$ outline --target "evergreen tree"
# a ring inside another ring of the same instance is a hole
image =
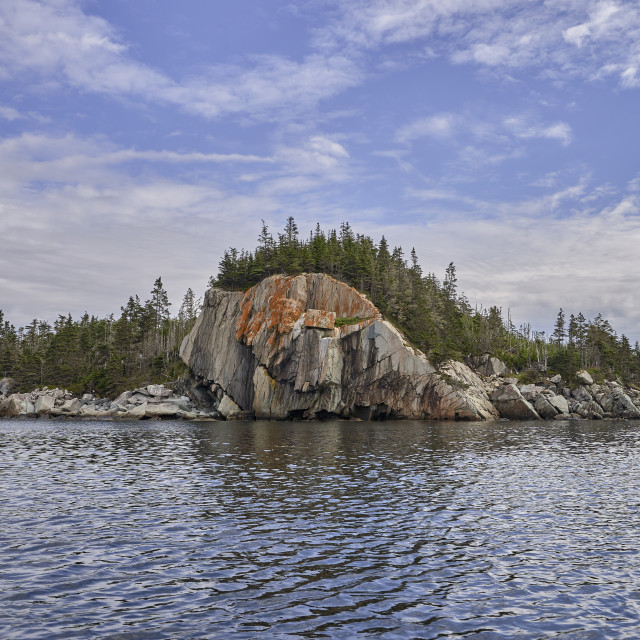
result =
[[[556,320],[553,331],[552,336],[553,341],[559,346],[563,344],[566,336],[565,323],[565,316],[564,312],[562,308],[560,308]]]

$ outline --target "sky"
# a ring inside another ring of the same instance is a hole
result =
[[[304,237],[319,223],[326,230],[348,220],[354,231],[418,253],[423,270],[441,277],[450,261],[456,265],[459,286],[473,304],[509,309],[514,322],[550,332],[559,309],[592,318],[601,311],[619,333],[640,340],[640,306],[636,295],[640,264],[640,4],[635,0],[182,0],[1,0],[0,5],[0,310],[18,327],[36,318],[53,321],[61,314],[117,315],[131,294],[145,300],[160,275],[176,312],[188,286],[201,296],[226,247],[255,248],[263,219],[275,236],[293,215]]]

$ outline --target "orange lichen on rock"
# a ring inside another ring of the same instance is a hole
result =
[[[306,312],[304,325],[309,328],[333,329],[338,331],[338,335],[346,335],[382,317],[379,311],[364,295],[348,285],[324,274],[303,274],[295,276],[274,275],[266,279],[246,292],[241,303],[241,313],[236,325],[236,336],[238,340],[251,347],[258,338],[275,349],[281,343],[281,338],[292,330],[302,314]],[[365,318],[362,322],[356,325],[334,329],[336,317],[358,317]]]
[[[332,311],[327,311],[319,309],[308,309],[305,315],[304,326],[308,327],[324,329],[333,329],[335,324],[336,313]]]
[[[274,276],[264,281],[265,286],[256,285],[246,292],[241,304],[241,314],[236,326],[236,338],[250,346],[262,329],[266,328],[270,334],[268,342],[273,345],[277,334],[281,335],[289,332],[304,310],[303,303],[295,298],[289,297],[291,287],[296,277],[292,276]]]

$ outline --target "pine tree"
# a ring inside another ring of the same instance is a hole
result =
[[[565,328],[565,316],[564,312],[562,308],[560,308],[556,320],[554,327],[554,330],[551,336],[556,345],[560,346],[563,344],[567,334]]]
[[[452,300],[456,299],[457,284],[456,269],[454,263],[450,262],[445,272],[445,276],[443,288],[446,295]]]

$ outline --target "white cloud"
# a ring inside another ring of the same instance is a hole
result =
[[[413,121],[398,129],[395,135],[395,140],[400,143],[409,144],[423,137],[430,137],[445,142],[454,148],[458,148],[458,160],[464,164],[475,165],[497,164],[510,158],[521,157],[525,154],[523,149],[517,147],[516,142],[531,139],[545,139],[558,141],[567,146],[572,140],[572,129],[566,122],[542,123],[530,114],[514,114],[501,119],[494,114],[484,119],[470,112],[459,113],[442,112]],[[469,144],[473,139],[481,144],[481,148],[474,144]]]
[[[456,115],[449,113],[440,113],[428,117],[419,119],[406,125],[398,130],[395,137],[398,142],[406,143],[425,136],[432,136],[438,138],[447,138],[454,134],[458,119]]]
[[[86,309],[98,315],[116,311],[132,292],[145,296],[159,274],[176,304],[188,286],[201,289],[216,269],[223,250],[231,246],[252,248],[254,243],[247,233],[258,235],[258,219],[275,220],[278,227],[293,210],[300,224],[312,210],[320,221],[333,220],[337,207],[329,202],[328,187],[350,178],[350,157],[347,148],[331,135],[317,134],[276,147],[267,158],[234,154],[176,153],[122,148],[102,138],[83,139],[72,135],[61,137],[28,134],[0,141],[0,235],[4,241],[0,257],[0,306],[11,321],[24,324],[35,314],[50,320],[70,310],[75,316]],[[167,176],[161,164],[181,165],[181,175]],[[212,163],[217,170],[206,175],[189,166]],[[247,165],[255,172],[251,180],[241,180]],[[142,170],[133,175],[128,163],[138,163]],[[223,179],[218,171],[228,172]]]
[[[10,121],[12,121],[24,118],[24,116],[14,108],[0,105],[0,117]]]
[[[317,40],[328,50],[345,44],[356,49],[379,47],[395,43],[427,43],[434,54],[449,56],[455,63],[469,63],[506,71],[510,69],[533,68],[558,78],[573,76],[592,78],[615,74],[624,88],[637,86],[636,70],[640,65],[640,8],[636,0],[553,0],[545,2],[523,2],[519,0],[360,0],[338,4],[343,17],[331,29],[322,31]]]
[[[530,117],[524,116],[512,116],[504,120],[505,127],[516,137],[521,139],[540,138],[545,138],[559,141],[566,146],[572,141],[572,131],[570,126],[564,122],[558,122],[547,125],[533,121]]]
[[[4,76],[22,76],[26,73],[37,74],[44,86],[59,83],[87,91],[130,97],[144,102],[149,101],[175,105],[186,111],[210,118],[237,113],[262,118],[273,118],[284,113],[291,115],[314,106],[320,101],[360,82],[362,75],[354,61],[340,54],[327,55],[311,54],[299,62],[275,55],[254,57],[244,65],[221,65],[211,68],[206,75],[176,80],[138,61],[110,24],[101,18],[86,15],[73,0],[5,0],[0,6],[0,70]]]

